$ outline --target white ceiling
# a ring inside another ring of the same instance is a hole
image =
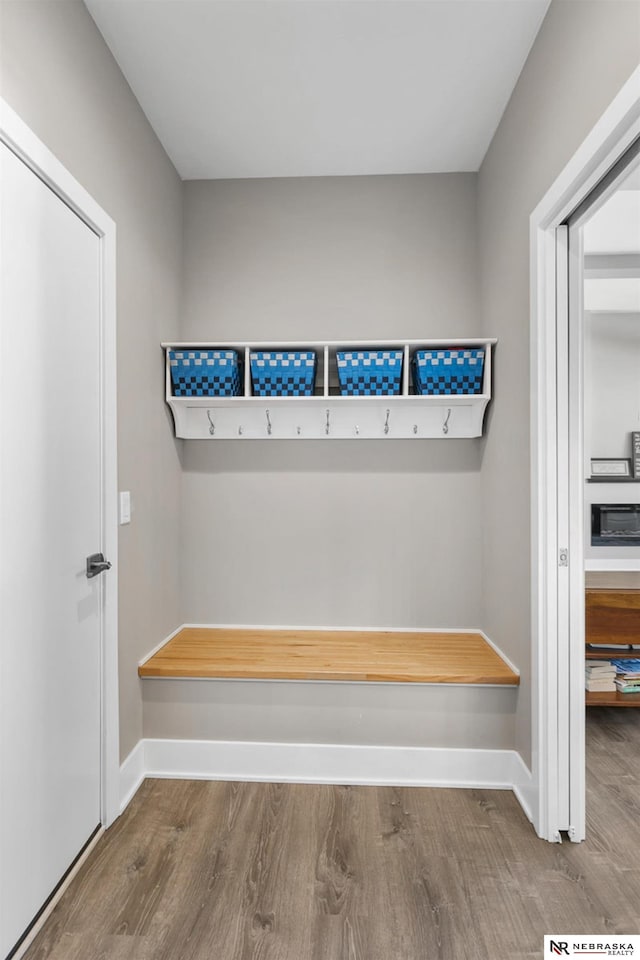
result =
[[[478,170],[548,7],[549,0],[85,0],[88,8],[169,156],[184,179],[387,174]]]

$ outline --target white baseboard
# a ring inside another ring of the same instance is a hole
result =
[[[522,759],[519,753],[514,751],[513,784],[513,791],[529,821],[533,823],[538,823],[537,814],[538,796],[533,777],[531,772]]]
[[[183,777],[203,779],[342,784],[511,788],[513,757],[512,751],[292,743],[164,740],[145,740],[145,755],[147,775],[153,777]]]
[[[276,782],[498,789],[510,789],[514,791],[526,814],[531,820],[531,807],[526,792],[528,771],[518,754],[511,750],[498,750],[291,743],[146,739],[139,742],[121,768],[121,810],[125,809],[144,777]]]
[[[147,775],[145,759],[145,740],[141,738],[120,767],[120,814],[126,808]]]

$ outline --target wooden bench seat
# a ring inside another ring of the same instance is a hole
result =
[[[356,681],[407,683],[477,684],[517,686],[520,678],[495,651],[479,633],[392,632],[229,629],[185,627],[138,668],[142,678],[212,678]]]

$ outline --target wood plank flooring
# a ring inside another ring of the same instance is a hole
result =
[[[540,960],[543,933],[636,934],[640,929],[640,712],[597,708],[588,712],[588,840],[583,844],[552,845],[538,839],[510,791],[314,786],[147,780],[121,818],[101,840],[26,953],[26,960],[497,960]]]
[[[454,683],[518,685],[519,678],[479,633],[403,633],[393,632],[260,630],[184,628],[138,669],[141,677],[182,678],[186,677],[274,679]]]

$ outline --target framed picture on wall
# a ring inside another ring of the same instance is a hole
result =
[[[632,476],[631,469],[631,460],[628,458],[591,458],[591,476],[594,478],[609,478],[614,479],[629,478]]]

